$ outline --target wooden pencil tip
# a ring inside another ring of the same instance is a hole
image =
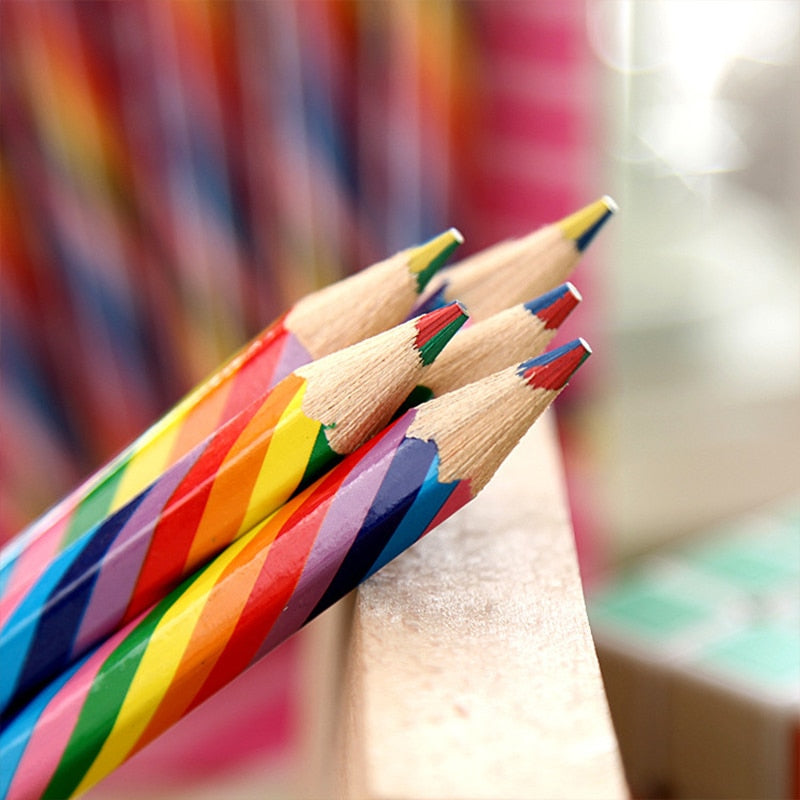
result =
[[[432,363],[447,343],[467,319],[467,313],[461,304],[457,301],[418,317],[415,323],[418,332],[415,342],[415,346],[424,365]]]
[[[524,306],[529,312],[543,321],[547,329],[557,329],[582,299],[581,295],[571,282],[566,282],[560,286],[524,304]]]
[[[416,277],[418,293],[422,292],[432,277],[447,260],[453,252],[464,240],[462,234],[455,228],[451,228],[432,239],[410,250],[408,260],[409,271]]]
[[[567,238],[573,240],[579,252],[583,252],[606,222],[619,208],[610,196],[604,196],[561,220],[557,224]]]
[[[532,387],[556,391],[564,387],[571,376],[591,354],[591,348],[584,339],[579,338],[549,352],[520,364],[516,371]]]

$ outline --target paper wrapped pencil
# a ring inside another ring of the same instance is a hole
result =
[[[590,351],[583,341],[575,341],[550,353],[495,374],[411,410],[221,554],[148,613],[129,624],[41,692],[0,734],[0,757],[5,767],[1,789],[12,800],[44,796],[64,798],[90,787],[185,714],[475,496],[531,424],[552,401]]]
[[[182,579],[285,502],[299,488],[324,473],[340,456],[349,453],[386,425],[435,357],[467,318],[458,304],[450,305],[299,368],[215,432],[127,504],[70,545],[51,562],[0,628],[0,659],[5,675],[0,687],[0,712],[8,709],[126,621],[158,601]]]
[[[162,473],[218,428],[301,365],[341,349],[387,329],[406,319],[416,298],[463,238],[452,228],[424,244],[403,251],[356,274],[300,299],[290,310],[262,332],[123,451],[42,517],[35,521],[0,552],[0,623],[5,620],[24,592],[54,556],[106,516],[121,508]]]

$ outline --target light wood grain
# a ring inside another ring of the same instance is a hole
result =
[[[337,743],[338,791],[340,797],[388,800],[395,798],[622,798],[628,795],[586,616],[550,411],[515,450],[479,498],[362,586],[356,598]]]

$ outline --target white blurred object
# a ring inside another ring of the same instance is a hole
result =
[[[613,557],[624,557],[800,487],[800,211],[800,3],[766,0],[640,2],[597,0],[588,4],[587,31],[602,67],[605,89],[607,185],[622,207],[616,226],[609,232],[608,323],[613,371],[597,421]]]

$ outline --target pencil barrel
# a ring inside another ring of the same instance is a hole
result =
[[[418,293],[464,239],[456,229],[450,229],[427,242],[408,249],[304,298],[250,341],[145,432],[50,511],[31,524],[0,555],[0,624],[7,620],[28,589],[56,555],[146,489],[157,476],[175,464],[208,437],[302,365],[396,325],[406,317]],[[345,315],[342,308],[355,299],[379,306],[381,314]],[[325,336],[311,340],[302,332],[322,327]],[[320,309],[338,324],[321,324]],[[312,308],[304,311],[304,302]]]
[[[179,581],[270,514],[294,494],[385,425],[424,369],[462,324],[466,316],[457,303],[449,305],[294,372],[189,453],[141,493],[54,558],[0,629],[0,656],[7,678],[0,686],[0,714],[12,713],[32,692],[121,625],[164,597]],[[330,377],[340,377],[351,378],[334,392]],[[309,411],[312,396],[321,399],[319,413]]]
[[[410,419],[402,419],[371,442],[369,448],[348,459],[223,554],[144,617],[117,633],[25,708],[0,737],[0,756],[13,767],[7,797],[65,796],[86,789],[220,688],[371,574],[388,550],[402,551],[424,534],[431,524],[448,516],[472,497],[466,485],[437,482],[437,456],[435,444],[404,437]],[[52,751],[52,742],[64,743],[56,759]],[[164,674],[174,674],[165,686]]]

